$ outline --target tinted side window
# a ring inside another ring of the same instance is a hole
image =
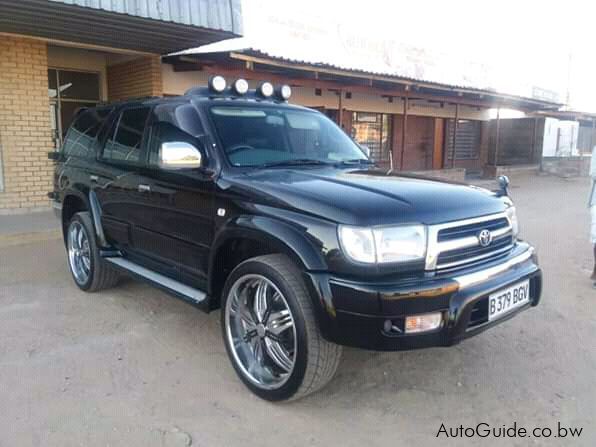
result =
[[[141,158],[142,149],[141,145],[145,126],[150,109],[146,107],[125,110],[120,114],[113,132],[109,137],[105,145],[103,153],[103,158],[111,160],[120,161],[128,163],[138,163]]]
[[[179,104],[175,105],[169,104],[164,104],[154,107],[154,116],[156,121],[169,123],[179,128],[190,135],[197,136],[204,135],[204,129],[198,112],[194,106],[190,104]]]
[[[106,108],[102,109],[93,109],[82,112],[70,128],[66,136],[63,147],[63,151],[67,156],[90,157],[94,157],[94,149],[98,134],[105,123],[112,109]]]

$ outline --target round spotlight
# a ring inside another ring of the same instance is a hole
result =
[[[241,95],[245,95],[248,91],[249,87],[248,82],[244,79],[237,79],[233,84],[233,89],[236,94]]]
[[[292,94],[291,86],[284,84],[277,89],[277,93],[279,97],[285,101],[288,101]]]
[[[268,82],[263,82],[261,83],[260,83],[257,90],[260,95],[265,98],[268,98],[272,96],[274,92],[274,89],[272,84]]]
[[[226,81],[224,77],[219,75],[214,75],[216,76],[212,76],[209,80],[209,86],[210,90],[215,91],[213,92],[221,93],[225,90],[226,86]]]

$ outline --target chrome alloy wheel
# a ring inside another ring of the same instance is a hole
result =
[[[75,221],[69,226],[68,233],[68,257],[71,270],[75,279],[78,284],[83,285],[88,281],[91,269],[91,258],[89,240],[85,229],[80,222]]]
[[[225,320],[227,341],[236,363],[246,378],[258,387],[265,389],[276,389],[284,385],[289,378],[294,368],[297,348],[297,336],[293,317],[289,305],[281,292],[269,279],[257,274],[249,274],[239,278],[230,289],[225,309]]]

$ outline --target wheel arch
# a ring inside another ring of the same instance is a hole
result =
[[[90,212],[93,225],[98,244],[102,247],[108,247],[101,222],[101,208],[95,192],[91,190],[87,195],[81,191],[72,190],[65,194],[62,207],[62,223],[63,237],[66,233],[67,227],[70,220],[77,213],[86,211]]]
[[[89,211],[90,209],[88,198],[82,193],[77,191],[70,191],[64,195],[62,205],[61,218],[62,230],[65,241],[65,237],[68,224],[74,215],[79,212]]]
[[[305,271],[326,269],[326,263],[322,254],[308,238],[306,234],[286,222],[266,217],[241,217],[225,225],[216,235],[209,261],[209,275],[208,288],[212,303],[210,307],[215,308],[219,307],[220,297],[226,279],[233,268],[245,260],[257,256],[276,253],[284,254],[296,264],[300,269]]]

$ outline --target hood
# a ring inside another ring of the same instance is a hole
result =
[[[226,186],[257,203],[295,210],[339,223],[364,226],[409,223],[435,224],[481,216],[503,211],[505,206],[503,201],[487,190],[463,185],[397,175],[387,176],[369,170],[345,170],[329,168],[284,169],[273,168],[254,171],[228,178]]]

